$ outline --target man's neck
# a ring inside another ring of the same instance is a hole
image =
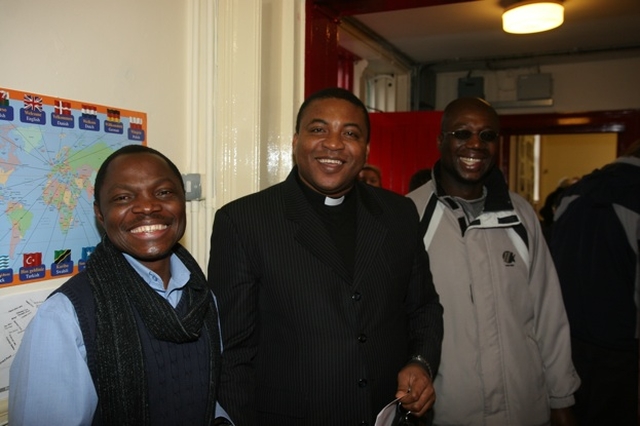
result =
[[[483,195],[483,189],[484,185],[482,182],[471,185],[469,184],[462,184],[459,182],[452,182],[448,179],[442,176],[440,184],[444,190],[447,195],[452,196],[458,197],[465,200],[475,200],[481,198]]]

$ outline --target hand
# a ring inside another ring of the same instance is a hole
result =
[[[567,407],[560,409],[551,409],[551,426],[576,426],[577,422],[573,413],[572,407]]]
[[[417,417],[421,417],[433,406],[436,397],[432,381],[424,368],[417,363],[410,363],[401,370],[398,375],[398,388],[395,396],[400,399],[403,408],[409,411]]]

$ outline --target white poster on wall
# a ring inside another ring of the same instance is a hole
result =
[[[0,347],[0,400],[8,398],[9,384],[9,368],[22,339],[25,329],[35,314],[38,307],[47,297],[52,292],[53,288],[45,288],[36,291],[32,290],[24,292],[0,297],[0,325],[2,329],[0,336],[1,340]]]

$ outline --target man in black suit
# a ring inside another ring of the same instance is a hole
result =
[[[325,89],[309,97],[300,108],[292,145],[296,164],[285,182],[228,204],[217,212],[212,235],[208,278],[219,301],[224,350],[219,399],[237,426],[304,425],[373,425],[378,412],[393,399],[401,397],[402,408],[422,417],[435,401],[432,379],[439,364],[442,335],[442,310],[432,279],[419,228],[417,211],[410,200],[394,193],[358,182],[357,176],[366,161],[369,150],[369,120],[366,108],[354,94],[342,89]]]

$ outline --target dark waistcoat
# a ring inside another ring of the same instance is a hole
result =
[[[145,362],[150,419],[150,425],[199,425],[206,417],[205,413],[208,397],[209,357],[209,343],[205,332],[196,342],[176,343],[158,340],[149,332],[136,311],[137,331],[141,339]],[[99,355],[96,351],[96,328],[95,303],[92,290],[86,274],[80,273],[65,283],[58,291],[66,295],[72,303],[77,314],[87,352],[87,361],[94,383],[96,379],[95,361]],[[95,414],[93,424],[98,425],[102,424],[100,417],[100,400]],[[181,299],[176,308],[179,313],[184,313],[186,305]]]

